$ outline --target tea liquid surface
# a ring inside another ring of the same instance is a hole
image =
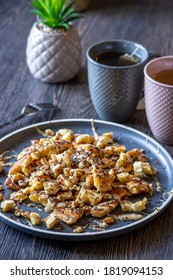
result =
[[[126,66],[133,65],[137,63],[139,59],[137,57],[137,61],[134,60],[135,57],[129,58],[129,57],[124,54],[126,53],[111,51],[104,51],[106,52],[102,52],[95,57],[95,61],[101,64],[103,64],[109,66]]]
[[[152,75],[152,78],[157,81],[161,83],[169,85],[173,85],[173,69],[167,69],[165,70],[159,71]]]

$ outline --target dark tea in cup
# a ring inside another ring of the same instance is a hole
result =
[[[107,51],[99,53],[95,58],[95,61],[101,64],[107,65],[110,66],[126,66],[133,65],[139,62],[141,60],[136,56],[135,55],[131,56],[131,55],[126,53],[113,51],[111,50],[112,51]]]

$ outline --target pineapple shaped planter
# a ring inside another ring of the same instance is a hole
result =
[[[77,29],[68,22],[61,21],[59,25],[54,29],[48,21],[49,25],[48,25],[46,20],[39,22],[34,24],[29,34],[27,42],[26,53],[26,58],[27,64],[32,75],[37,79],[39,79],[44,82],[54,83],[67,81],[73,78],[77,74],[79,70],[81,65],[81,61],[82,53],[80,39],[78,34]],[[56,6],[57,0],[51,0],[47,1],[43,0],[34,0],[31,2],[35,3],[44,2],[44,4],[48,3]],[[67,1],[63,0],[59,0],[62,4],[60,11],[62,15],[62,10],[68,11],[68,5],[64,7]],[[73,10],[72,17],[73,19],[79,15]],[[42,15],[43,11],[38,13],[39,17]],[[42,6],[37,5],[37,9]],[[44,15],[42,19],[45,19]],[[55,24],[57,25],[56,19]],[[71,10],[71,5],[69,5]]]
[[[71,79],[78,73],[81,63],[81,46],[79,37],[77,31],[75,27],[71,27],[71,29],[67,31],[63,32],[55,32],[57,33],[49,32],[51,33],[40,31],[35,22],[32,28],[28,37],[26,50],[27,64],[33,76],[37,79],[39,79],[44,82],[56,83],[57,82],[63,82],[67,81]]]

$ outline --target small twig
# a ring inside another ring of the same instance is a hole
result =
[[[92,130],[96,141],[97,140],[99,139],[99,135],[96,130],[96,128],[94,123],[94,119],[91,119],[91,122]]]

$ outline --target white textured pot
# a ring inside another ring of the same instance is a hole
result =
[[[74,6],[74,8],[77,10],[75,11],[82,12],[88,9],[91,3],[91,0],[77,0],[77,1]],[[68,0],[69,3],[73,1],[74,0]]]
[[[32,75],[37,79],[39,79],[44,82],[54,83],[67,81],[73,78],[78,72],[80,68],[81,64],[82,56],[82,52],[80,40],[78,33],[75,27],[73,25],[70,30],[66,31],[52,32],[50,33],[41,31],[37,26],[36,22],[31,29],[27,41],[26,54],[26,58],[27,64]]]

